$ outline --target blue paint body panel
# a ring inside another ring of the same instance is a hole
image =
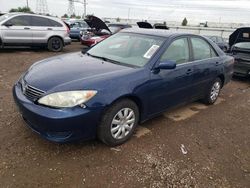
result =
[[[66,142],[81,139],[88,140],[96,137],[96,131],[105,110],[111,106],[114,102],[122,98],[129,98],[135,101],[139,107],[140,111],[140,121],[142,122],[155,116],[169,108],[177,105],[193,101],[204,97],[211,83],[218,77],[223,79],[224,85],[230,81],[233,73],[233,58],[224,54],[218,46],[208,41],[218,54],[215,58],[197,61],[191,61],[188,63],[177,65],[176,69],[154,71],[159,63],[159,59],[172,41],[179,37],[201,37],[196,35],[173,33],[139,29],[141,30],[127,30],[121,31],[149,35],[161,36],[165,38],[164,43],[144,67],[136,68],[110,63],[79,53],[74,53],[53,57],[39,62],[35,64],[24,74],[23,79],[30,85],[46,92],[46,94],[63,91],[82,90],[97,90],[98,94],[86,103],[86,108],[82,108],[78,106],[73,108],[57,109],[42,106],[28,99],[22,92],[21,87],[19,82],[16,83],[13,89],[14,98],[25,120],[31,128],[42,136],[49,140],[57,142]]]

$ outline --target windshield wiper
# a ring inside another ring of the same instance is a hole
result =
[[[86,54],[89,56],[100,59],[104,61],[109,62],[116,64],[121,64],[121,62],[110,59],[105,57],[93,55],[87,52]]]

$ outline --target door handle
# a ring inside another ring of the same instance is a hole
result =
[[[47,28],[47,30],[54,30],[51,28]]]
[[[187,75],[189,75],[193,73],[193,70],[192,69],[188,69],[186,72]]]
[[[26,30],[27,30],[31,29],[28,27],[23,28]]]

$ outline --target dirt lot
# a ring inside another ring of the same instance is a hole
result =
[[[224,88],[220,98],[216,105],[207,107],[199,103],[194,103],[166,113],[141,125],[138,129],[136,135],[127,143],[116,148],[109,148],[97,141],[61,145],[49,142],[41,138],[26,127],[13,102],[11,91],[13,84],[26,69],[34,62],[50,56],[58,55],[44,50],[12,50],[0,50],[0,144],[0,177],[1,187],[78,187],[211,187],[250,187],[250,80],[242,79],[236,79]],[[63,53],[78,51],[82,48],[77,42],[66,48]]]

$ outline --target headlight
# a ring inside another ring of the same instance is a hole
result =
[[[86,102],[96,95],[97,91],[91,90],[87,90],[89,91],[69,91],[54,93],[45,96],[38,100],[38,103],[41,104],[52,107],[59,108],[66,108],[73,107],[79,105],[80,105]]]

